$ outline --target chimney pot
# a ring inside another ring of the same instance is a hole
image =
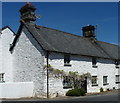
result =
[[[94,34],[95,28],[95,27],[91,25],[88,25],[82,28],[83,34],[84,37],[95,38],[95,32]]]

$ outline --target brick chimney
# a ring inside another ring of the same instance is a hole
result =
[[[87,26],[82,28],[83,34],[84,37],[89,38],[95,38],[95,32],[94,34],[95,30],[95,27],[91,25],[89,25]]]

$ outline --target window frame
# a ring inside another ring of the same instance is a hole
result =
[[[73,84],[69,77],[70,76],[63,76],[63,89],[66,89],[74,87],[73,86]]]
[[[92,84],[92,86],[98,86],[98,80],[97,76],[92,76],[91,82]],[[95,80],[95,83],[93,83],[93,80]]]
[[[93,68],[97,68],[99,66],[95,65],[97,64],[97,58],[96,57],[92,57],[92,66]]]
[[[115,60],[115,66],[116,68],[120,68],[119,65],[120,64],[118,60]]]
[[[115,80],[116,84],[120,83],[120,75],[115,75]]]
[[[0,73],[0,83],[4,83],[5,82],[4,79],[4,74],[6,73]]]
[[[70,56],[72,55],[68,54],[64,54],[64,66],[71,66],[70,61],[71,61],[71,57]]]
[[[109,84],[108,81],[108,76],[103,76],[103,85],[108,85]],[[105,81],[105,79],[106,79],[106,80]]]

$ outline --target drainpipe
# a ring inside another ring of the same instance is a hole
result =
[[[49,52],[47,50],[47,98],[49,98],[49,59],[48,61],[49,56]]]

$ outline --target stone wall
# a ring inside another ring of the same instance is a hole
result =
[[[97,68],[93,68],[92,65],[92,58],[90,57],[81,56],[75,55],[71,55],[71,60],[70,62],[71,66],[64,66],[64,54],[58,53],[50,53],[49,58],[49,63],[54,69],[58,69],[63,70],[68,73],[70,71],[77,72],[82,75],[83,74],[88,72],[92,75],[90,76],[97,76],[98,81],[96,82],[98,82],[98,86],[92,86],[91,83],[91,79],[88,79],[87,82],[87,91],[88,93],[95,92],[100,92],[100,90],[101,86],[104,90],[105,92],[109,87],[109,89],[113,89],[114,86],[117,90],[118,88],[118,84],[115,83],[115,75],[117,75],[119,70],[120,70],[120,69],[115,68],[115,65],[113,60],[105,59],[103,59],[97,58],[97,64],[95,65],[99,66]],[[59,93],[61,95],[65,95],[65,94],[68,89],[63,89],[62,80],[63,79],[59,80],[50,78],[49,82],[50,86],[50,91],[54,91],[55,93]],[[103,85],[103,76],[108,76],[108,85]]]
[[[34,96],[41,97],[46,97],[46,93],[45,93],[46,91],[44,89],[44,81],[46,77],[44,74],[43,67],[44,69],[44,53],[42,49],[32,36],[27,30],[25,27],[24,27],[22,31],[21,35],[14,49],[13,56],[13,61],[14,69],[13,74],[14,72],[13,78],[14,76],[14,82],[33,82],[34,84]]]

